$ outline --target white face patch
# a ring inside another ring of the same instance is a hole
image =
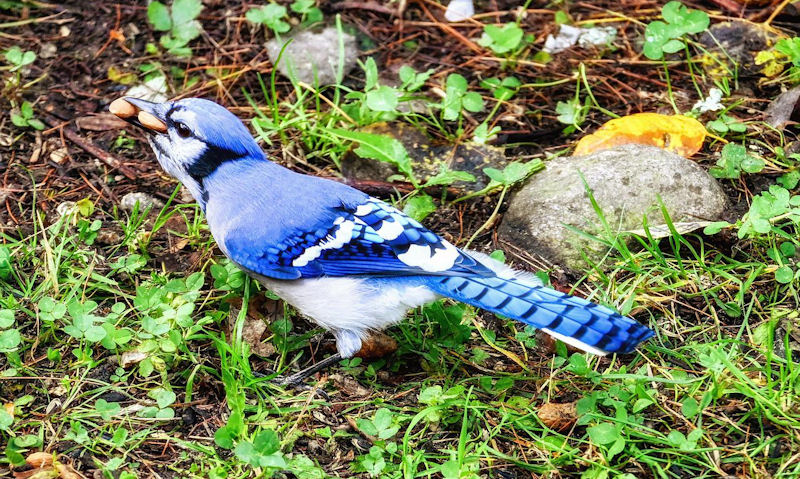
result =
[[[196,138],[191,137],[189,138],[177,138],[172,141],[173,150],[170,154],[172,158],[177,160],[186,170],[197,161],[205,152],[207,148],[206,144],[202,141]]]
[[[197,202],[202,201],[202,189],[197,181],[187,173],[188,167],[204,154],[207,147],[202,141],[193,138],[187,139],[178,139],[182,142],[175,142],[175,138],[162,135],[151,136],[149,141],[163,170],[184,184],[189,190]]]
[[[189,127],[193,129],[197,124],[197,117],[195,112],[191,110],[185,108],[178,111],[171,116],[174,121],[180,121],[186,123]]]
[[[202,157],[207,148],[206,144],[200,140],[195,138],[182,138],[176,137],[159,135],[151,137],[150,142],[156,154],[158,160],[164,170],[171,175],[180,179],[181,173],[185,172],[189,167]]]

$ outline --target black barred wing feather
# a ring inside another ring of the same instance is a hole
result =
[[[354,209],[342,208],[330,211],[326,223],[301,232],[292,232],[275,244],[267,246],[250,244],[233,236],[226,239],[226,247],[233,260],[253,272],[277,279],[293,279],[328,276],[381,275],[460,275],[469,274],[494,275],[486,267],[400,211],[378,200],[371,198]]]

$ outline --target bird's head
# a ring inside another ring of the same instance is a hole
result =
[[[205,203],[207,194],[202,181],[224,163],[248,158],[256,160],[266,158],[242,122],[228,110],[214,102],[198,98],[192,98],[160,103],[126,97],[115,100],[109,107],[110,112],[145,131],[159,163],[165,171],[185,184],[198,202]]]

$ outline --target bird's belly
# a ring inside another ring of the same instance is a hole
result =
[[[326,329],[334,331],[343,330],[355,332],[360,335],[369,330],[379,330],[402,320],[408,310],[437,299],[437,295],[425,286],[411,278],[369,278],[327,277],[293,280],[277,280],[260,276],[258,281],[294,307],[302,314]]]

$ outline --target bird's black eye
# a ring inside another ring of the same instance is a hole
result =
[[[190,129],[186,124],[179,122],[177,123],[176,124],[176,128],[177,132],[180,137],[185,138],[189,137],[192,133]]]

